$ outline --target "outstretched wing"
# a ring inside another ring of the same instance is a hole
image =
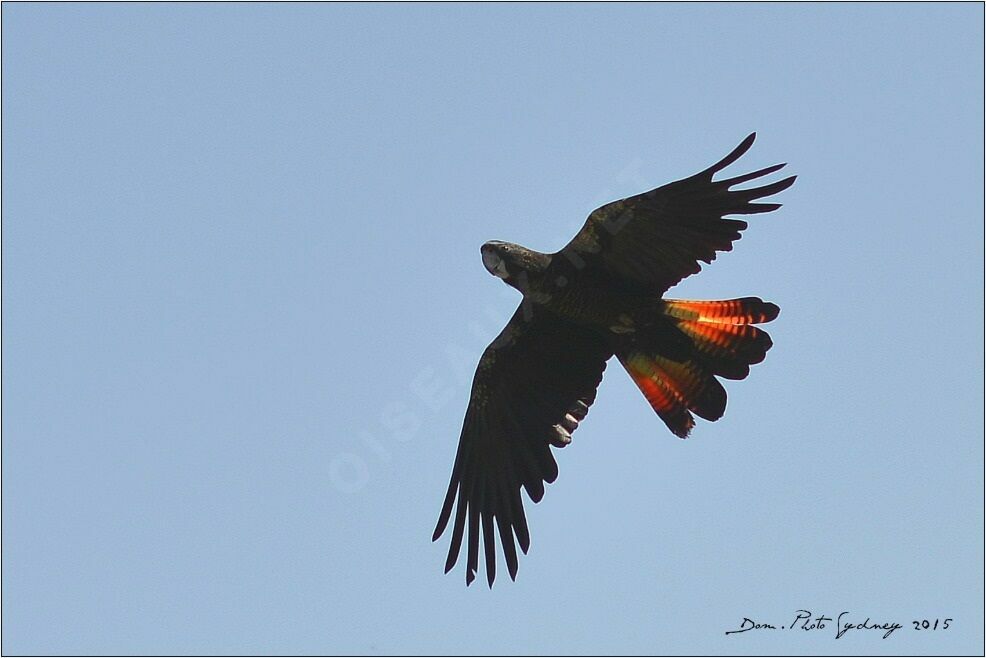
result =
[[[494,532],[498,533],[511,579],[516,577],[518,562],[515,540],[525,554],[529,548],[530,538],[520,493],[522,487],[535,503],[542,499],[545,482],[554,482],[558,469],[549,446],[564,447],[593,402],[607,359],[612,355],[600,337],[522,303],[502,332],[484,352],[476,372],[447,494],[433,538],[441,537],[452,515],[453,503],[457,501],[445,573],[455,566],[468,520],[466,584],[471,584],[477,573],[481,524],[488,582],[492,588],[496,565]]]
[[[746,221],[723,218],[727,215],[744,215],[768,212],[781,207],[776,203],[754,203],[759,199],[778,193],[794,184],[795,175],[760,187],[736,190],[730,188],[777,171],[786,165],[781,164],[720,181],[713,181],[713,176],[743,155],[753,143],[757,133],[753,133],[721,161],[693,176],[638,195],[604,205],[591,213],[583,227],[568,245],[554,256],[553,263],[560,263],[576,277],[582,269],[613,278],[643,292],[662,293],[686,277],[701,271],[700,260],[710,264],[719,251],[729,251],[747,225]]]

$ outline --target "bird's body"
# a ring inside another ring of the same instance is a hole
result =
[[[658,415],[677,436],[686,437],[694,425],[693,414],[714,421],[724,414],[727,394],[717,378],[744,379],[751,365],[762,361],[771,345],[768,334],[754,325],[775,319],[779,307],[755,297],[718,301],[664,299],[664,292],[683,278],[700,270],[697,260],[711,262],[719,251],[729,250],[747,223],[723,217],[729,214],[754,214],[777,209],[778,204],[751,202],[790,187],[795,177],[748,190],[729,190],[732,186],[778,171],[782,164],[724,181],[712,181],[713,175],[741,156],[753,143],[752,134],[726,158],[695,176],[596,209],[573,240],[558,253],[545,254],[496,240],[481,248],[485,268],[523,294],[523,301],[506,327],[484,353],[477,368],[451,480],[434,538],[442,534],[456,509],[446,571],[454,565],[468,525],[466,584],[476,576],[481,527],[489,582],[492,586],[496,566],[495,539],[498,534],[512,579],[517,571],[516,543],[525,553],[531,542],[519,490],[537,503],[558,472],[550,446],[565,447],[590,408],[608,359],[615,355]]]
[[[571,277],[568,265],[546,254],[530,253],[537,254],[529,260],[540,263],[540,256],[547,257],[548,267],[522,269],[517,288],[524,296],[524,303],[536,306],[565,320],[590,327],[601,329],[615,324],[620,315],[642,311],[660,301],[660,296],[623,288],[616,282],[609,282],[599,277],[585,276],[579,278]],[[517,245],[508,245],[515,251],[531,251]],[[491,244],[500,245],[504,243],[487,243],[486,247]]]
[[[626,329],[625,321],[628,317],[638,319],[653,315],[662,305],[661,295],[624,284],[618,280],[589,271],[581,272],[563,256],[544,254],[514,244],[492,241],[483,246],[484,251],[494,251],[497,258],[514,259],[517,274],[506,279],[507,283],[516,288],[524,295],[524,304],[553,314],[563,320],[598,330],[603,334],[616,333]]]

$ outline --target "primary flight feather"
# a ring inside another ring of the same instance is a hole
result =
[[[477,367],[446,497],[433,537],[436,541],[453,521],[445,572],[453,568],[466,539],[466,585],[476,579],[481,537],[489,586],[495,579],[497,537],[512,580],[518,569],[517,545],[526,554],[531,542],[520,490],[536,503],[544,496],[544,484],[553,482],[559,473],[550,446],[565,447],[592,404],[608,359],[615,355],[660,418],[674,434],[685,439],[694,425],[694,415],[714,422],[724,414],[727,393],[717,378],[744,379],[771,347],[769,334],[755,325],[776,319],[779,307],[756,297],[717,301],[663,299],[665,291],[716,258],[717,252],[730,250],[748,223],[725,216],[764,213],[780,208],[780,204],[756,202],[792,186],[795,176],[757,187],[731,189],[780,170],[784,163],[716,182],[713,177],[744,154],[754,142],[755,132],[723,159],[696,175],[595,209],[570,243],[554,254],[539,253],[514,244],[492,241],[481,246],[485,268],[523,294],[522,302],[502,332],[484,352]]]

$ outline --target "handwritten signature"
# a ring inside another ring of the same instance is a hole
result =
[[[882,639],[887,639],[896,631],[905,627],[897,621],[875,622],[868,616],[861,620],[849,611],[843,611],[835,618],[821,614],[816,616],[811,611],[800,609],[795,612],[794,619],[788,624],[778,626],[774,624],[757,621],[745,616],[737,629],[725,631],[726,635],[758,630],[795,630],[810,631],[835,630],[835,639],[839,639],[851,631],[871,631],[882,632]],[[911,620],[915,630],[947,630],[952,622],[952,617],[942,619],[933,619]]]

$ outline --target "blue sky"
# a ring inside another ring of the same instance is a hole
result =
[[[982,4],[542,5],[7,4],[3,5],[3,652],[42,653],[976,653],[983,647],[983,8]],[[461,570],[442,576],[446,542],[431,544],[476,360],[516,307],[517,295],[482,269],[478,246],[492,238],[550,252],[563,246],[595,206],[697,172],[755,130],[759,140],[733,173],[784,161],[799,178],[777,213],[756,217],[735,251],[671,291],[673,296],[717,299],[753,294],[780,304],[782,316],[769,327],[776,346],[745,382],[730,382],[727,416],[681,442],[668,432],[622,370],[612,362],[590,415],[559,458],[560,477],[539,505],[527,505],[534,542],[516,581],[465,588]],[[783,630],[723,635],[746,617],[786,626],[797,609],[905,624],[890,637]],[[953,618],[948,630],[914,631],[911,620]]]

